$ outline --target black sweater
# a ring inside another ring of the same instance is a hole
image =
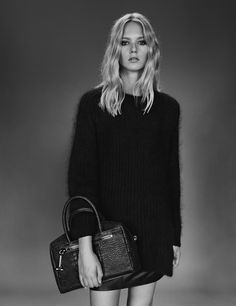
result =
[[[68,176],[68,196],[81,195],[87,196],[108,220],[120,221],[126,225],[132,233],[137,235],[137,241],[143,270],[149,271],[154,270],[172,277],[173,271],[172,263],[173,259],[173,245],[181,246],[181,235],[182,225],[180,200],[181,196],[179,154],[180,103],[164,92],[154,91],[154,101],[149,113],[143,114],[143,107],[140,96],[137,100],[131,95],[126,93],[121,109],[122,114],[115,117],[111,116],[107,111],[103,111],[98,105],[101,94],[101,87],[91,89],[82,95],[78,108],[75,123],[74,136],[69,163]],[[73,239],[93,234],[98,231],[97,222],[93,213],[74,213],[81,203],[77,200],[72,202],[70,212],[70,219],[71,235]]]

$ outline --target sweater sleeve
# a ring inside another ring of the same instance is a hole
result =
[[[79,195],[87,197],[97,208],[98,204],[98,163],[96,141],[96,136],[95,125],[92,117],[91,104],[88,95],[84,94],[80,99],[76,116],[74,131],[74,136],[70,155],[68,171],[68,191],[69,197]],[[97,220],[94,213],[90,212],[82,212],[78,213],[77,210],[82,206],[91,208],[85,200],[79,199],[71,201],[69,212],[69,225],[71,238],[74,240],[84,236],[92,235],[98,231]]]
[[[181,246],[182,219],[181,214],[181,189],[180,172],[179,149],[179,143],[180,121],[181,113],[179,104],[177,101],[177,111],[175,115],[174,127],[171,140],[170,168],[170,197],[172,213],[172,217],[174,232],[174,237],[173,244],[177,246]]]

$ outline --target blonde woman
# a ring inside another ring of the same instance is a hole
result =
[[[101,266],[92,246],[92,235],[99,231],[94,213],[77,213],[80,202],[73,202],[70,211],[70,224],[72,237],[79,240],[80,247],[78,264],[80,281],[85,288],[90,288],[90,306],[118,306],[121,289],[128,288],[127,306],[152,305],[156,283],[165,275],[171,277],[174,269],[178,264],[180,257],[181,235],[182,228],[180,198],[179,132],[180,112],[180,104],[170,95],[159,90],[160,45],[149,20],[140,13],[131,13],[123,16],[114,22],[111,31],[101,68],[102,82],[81,96],[75,122],[75,129],[68,170],[68,196],[83,195],[90,199],[101,213],[109,220],[121,221],[138,237],[137,242],[142,267],[141,271],[103,283],[102,278],[103,274]]]

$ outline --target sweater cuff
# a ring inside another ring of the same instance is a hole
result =
[[[75,240],[85,236],[91,235],[92,236],[96,233],[98,232],[99,228],[98,229],[97,219],[94,213],[82,212],[84,213],[79,213],[72,215],[69,219],[70,236],[72,240]]]
[[[181,247],[181,234],[180,233],[176,233],[173,240],[173,245]]]

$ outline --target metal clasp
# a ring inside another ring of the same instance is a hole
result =
[[[138,239],[137,235],[133,235],[134,242],[135,241]]]
[[[108,234],[108,235],[102,237],[102,239],[109,239],[113,237],[113,235],[112,234]]]
[[[62,257],[66,252],[66,250],[67,249],[63,248],[59,250],[59,263],[57,268],[56,266],[56,271],[63,271],[62,262]]]

